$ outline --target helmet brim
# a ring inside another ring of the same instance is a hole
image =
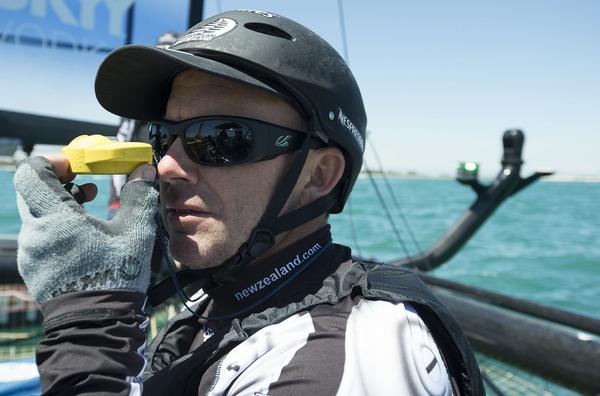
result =
[[[251,85],[287,99],[280,93],[254,77],[228,65],[201,55],[170,49],[165,49],[139,45],[128,45],[114,50],[104,59],[97,72],[95,83],[95,91],[97,99],[102,106],[110,112],[123,117],[140,120],[151,121],[158,120],[163,118],[173,79],[179,73],[187,69],[198,70]]]

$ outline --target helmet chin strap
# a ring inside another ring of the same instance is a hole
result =
[[[155,308],[176,293],[184,296],[189,300],[182,288],[202,279],[204,289],[236,281],[238,272],[253,260],[264,254],[275,245],[275,237],[281,233],[306,223],[315,218],[327,212],[337,201],[337,188],[307,205],[280,216],[281,211],[289,198],[307,159],[311,134],[307,134],[298,153],[280,181],[260,220],[257,225],[252,231],[248,239],[238,250],[235,254],[220,265],[212,268],[200,270],[186,269],[177,272],[168,253],[168,237],[163,226],[159,225],[159,242],[171,271],[171,276],[159,283],[148,291],[148,303]]]
[[[281,233],[290,230],[315,218],[329,210],[337,200],[335,190],[303,207],[294,210],[284,215],[279,216],[299,178],[309,153],[309,145],[312,134],[308,133],[305,138],[299,151],[296,155],[292,163],[280,180],[270,201],[257,225],[252,231],[248,239],[238,250],[236,254],[216,269],[211,278],[217,285],[234,282],[239,271],[253,260],[263,255],[275,245],[275,237]]]

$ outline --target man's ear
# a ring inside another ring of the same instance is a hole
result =
[[[338,148],[332,147],[326,147],[316,150],[311,150],[307,161],[307,165],[304,169],[307,173],[300,179],[305,181],[300,197],[300,204],[303,206],[327,194],[336,186],[343,174],[345,165],[345,159],[343,153]]]

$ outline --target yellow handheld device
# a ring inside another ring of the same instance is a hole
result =
[[[66,146],[62,149],[62,153],[68,158],[72,172],[78,174],[129,174],[138,166],[145,163],[151,163],[152,159],[152,148],[150,144],[138,142],[122,142],[114,141],[102,135],[80,135],[73,140]]]

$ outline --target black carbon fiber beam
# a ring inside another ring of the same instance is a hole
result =
[[[437,287],[433,287],[434,292],[452,313],[469,339],[475,350],[497,359],[508,363],[547,380],[588,395],[600,395],[600,338],[548,322],[528,317],[480,302]]]

